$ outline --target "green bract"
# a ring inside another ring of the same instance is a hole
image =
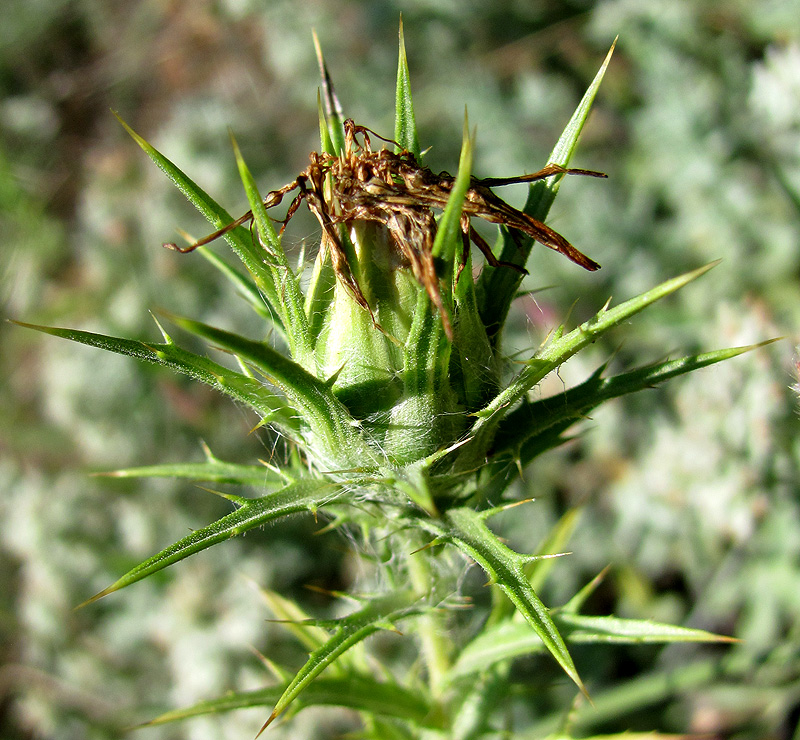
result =
[[[559,552],[575,520],[570,516],[539,551],[525,555],[512,550],[486,525],[489,517],[511,504],[503,497],[521,467],[563,440],[567,429],[601,403],[747,351],[740,347],[646,366],[615,377],[603,377],[603,367],[583,383],[552,398],[533,400],[531,391],[566,360],[617,325],[708,271],[710,265],[667,281],[644,294],[608,308],[571,331],[560,327],[512,373],[502,351],[502,330],[535,241],[501,217],[497,243],[478,277],[474,277],[469,250],[469,214],[481,216],[473,198],[489,181],[476,181],[470,172],[475,141],[466,123],[457,177],[425,182],[401,33],[393,150],[369,150],[369,131],[344,120],[324,67],[320,165],[283,189],[262,197],[236,146],[236,158],[252,212],[231,229],[232,217],[175,165],[129,129],[136,142],[222,235],[246,268],[242,273],[203,248],[202,252],[245,297],[286,350],[185,318],[167,317],[171,323],[235,357],[238,370],[181,348],[163,328],[160,341],[135,341],[68,329],[33,327],[45,332],[168,367],[212,386],[255,411],[261,422],[282,434],[293,452],[285,469],[227,464],[207,453],[206,464],[168,465],[116,472],[120,476],[170,476],[257,486],[257,497],[229,496],[235,511],[152,556],[89,601],[118,590],[214,544],[290,514],[308,511],[378,542],[390,537],[395,557],[373,567],[384,570],[375,583],[403,585],[363,597],[350,615],[332,622],[315,621],[275,594],[266,595],[273,611],[311,652],[307,663],[294,673],[273,665],[275,685],[256,692],[229,695],[156,721],[261,704],[273,708],[267,724],[290,706],[335,704],[359,711],[367,737],[477,738],[488,733],[509,681],[508,662],[520,656],[548,651],[580,690],[586,692],[568,647],[568,643],[713,640],[709,633],[644,622],[578,614],[588,589],[559,611],[550,611],[535,593],[548,573],[546,556]],[[531,182],[524,213],[540,242],[571,255],[542,223],[555,197],[610,58],[610,52],[551,154],[552,175]],[[298,194],[321,221],[323,241],[310,276],[304,279],[292,267],[268,211],[289,193]],[[495,594],[485,627],[464,644],[451,645],[447,631],[449,602],[464,564],[464,555],[484,569]],[[378,630],[402,628],[413,621],[425,667],[424,675],[390,675],[352,657],[350,649]],[[350,203],[339,165],[355,152],[395,168],[383,180],[370,175]],[[419,163],[417,188],[429,201],[408,197],[401,181]]]

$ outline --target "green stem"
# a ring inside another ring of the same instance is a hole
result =
[[[442,695],[446,676],[450,668],[450,649],[446,628],[441,611],[434,608],[418,617],[418,630],[422,645],[421,652],[427,668],[431,693],[435,699]],[[409,573],[413,589],[420,594],[429,594],[437,590],[433,582],[434,576],[430,567],[429,552],[427,548],[412,553],[408,559]],[[421,538],[417,538],[416,547],[425,547],[426,543]]]

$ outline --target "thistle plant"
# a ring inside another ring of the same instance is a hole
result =
[[[314,705],[336,705],[354,710],[368,738],[475,738],[497,735],[504,700],[516,681],[510,667],[517,657],[536,655],[555,660],[580,694],[589,695],[569,648],[577,643],[707,641],[726,639],[701,630],[581,613],[599,577],[559,608],[547,608],[537,596],[575,524],[574,511],[565,516],[543,543],[532,543],[529,552],[513,551],[488,524],[495,514],[521,503],[508,490],[534,458],[566,441],[566,431],[602,403],[742,353],[745,346],[663,361],[609,377],[602,366],[583,383],[543,400],[535,395],[541,381],[603,334],[704,274],[713,264],[673,278],[614,307],[607,305],[577,328],[558,327],[522,361],[511,362],[503,353],[503,328],[537,244],[559,251],[578,267],[593,270],[600,266],[543,223],[565,176],[602,174],[568,167],[609,60],[608,55],[542,169],[531,175],[479,179],[471,173],[475,138],[466,120],[457,175],[431,172],[419,144],[401,30],[394,135],[385,138],[345,117],[320,54],[323,83],[319,102],[320,150],[294,181],[262,196],[234,141],[234,151],[251,210],[236,220],[182,171],[126,126],[133,139],[211,223],[214,233],[177,251],[196,251],[212,262],[264,321],[263,336],[252,339],[179,316],[166,316],[169,323],[210,343],[216,360],[182,348],[160,322],[161,341],[125,339],[77,330],[34,326],[44,332],[167,367],[207,384],[254,411],[258,423],[278,435],[286,452],[282,465],[228,463],[207,452],[204,463],[163,465],[116,471],[124,477],[173,477],[241,487],[240,494],[222,493],[235,507],[229,514],[166,547],[86,602],[90,603],[232,537],[300,512],[310,514],[327,530],[346,529],[366,562],[364,578],[346,595],[357,604],[344,618],[319,620],[277,593],[263,592],[273,613],[311,654],[299,669],[264,661],[271,676],[262,690],[229,694],[158,718],[157,722],[251,706],[265,706],[265,728],[280,715]],[[306,206],[321,223],[321,243],[309,276],[293,265],[281,242],[291,215]],[[458,584],[469,561],[485,570],[491,594],[472,631],[459,642],[450,628],[466,604]],[[369,636],[382,630],[400,630],[419,653],[411,669],[368,661]],[[530,183],[524,209],[510,207],[494,190],[512,182]],[[498,224],[497,242],[491,247],[474,229],[472,218]],[[207,246],[224,238],[245,268],[234,267]],[[481,271],[474,270],[471,243],[484,258]],[[280,221],[275,208],[292,198]]]

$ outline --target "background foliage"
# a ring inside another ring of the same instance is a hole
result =
[[[540,167],[615,35],[621,38],[574,164],[609,172],[608,183],[573,178],[564,185],[549,222],[605,268],[590,275],[539,249],[529,287],[556,286],[517,307],[517,344],[533,343],[571,309],[576,322],[593,314],[611,294],[620,301],[672,275],[720,257],[724,260],[710,275],[596,348],[593,360],[623,368],[671,353],[750,343],[783,333],[791,340],[600,411],[573,446],[538,463],[520,484],[539,501],[506,517],[505,530],[512,542],[535,543],[568,507],[584,506],[582,519],[545,601],[557,604],[609,562],[613,568],[595,603],[596,612],[682,623],[735,635],[745,642],[725,650],[719,679],[655,698],[644,714],[601,718],[587,731],[637,729],[706,731],[735,738],[792,738],[800,709],[800,515],[796,401],[790,391],[800,305],[800,4],[793,0],[657,0],[456,2],[447,0],[140,2],[11,0],[0,28],[0,208],[3,314],[7,317],[139,337],[155,336],[147,309],[162,307],[212,323],[246,330],[251,315],[202,261],[161,250],[177,226],[206,228],[117,125],[111,107],[236,213],[247,209],[225,130],[230,125],[263,190],[290,182],[317,147],[316,67],[309,29],[316,27],[348,114],[381,133],[391,133],[398,14],[403,13],[421,140],[433,169],[456,169],[465,102],[477,128],[476,175],[513,175]],[[258,684],[264,674],[248,646],[293,660],[252,583],[290,592],[322,616],[331,600],[303,589],[305,583],[334,588],[357,577],[344,541],[310,536],[317,527],[305,518],[237,540],[77,613],[71,608],[161,546],[225,510],[225,504],[182,484],[88,478],[87,471],[201,458],[200,439],[222,458],[247,462],[269,456],[268,439],[249,433],[252,420],[210,391],[125,359],[34,336],[3,323],[0,360],[0,735],[5,738],[109,738],[153,712]],[[617,687],[643,671],[654,677],[722,657],[718,648],[595,650],[592,677]],[[151,738],[246,737],[260,717],[246,712],[140,732]],[[322,739],[348,727],[345,714],[309,711],[295,719],[294,735]],[[585,359],[564,368],[565,382],[581,380],[594,368]],[[295,219],[292,239],[317,238],[313,222]]]

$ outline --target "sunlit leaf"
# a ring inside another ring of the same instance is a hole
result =
[[[262,731],[283,712],[292,701],[305,690],[324,669],[346,651],[379,630],[393,628],[394,623],[415,613],[420,597],[415,593],[408,591],[399,591],[370,601],[364,608],[338,621],[338,625],[328,641],[312,653],[306,663],[300,670],[278,700]]]
[[[316,511],[335,498],[338,488],[335,484],[319,480],[304,480],[287,486],[282,490],[253,499],[236,498],[238,509],[207,526],[197,530],[135,567],[115,582],[82,604],[84,606],[147,577],[171,565],[212,546],[279,518],[302,511]]]

